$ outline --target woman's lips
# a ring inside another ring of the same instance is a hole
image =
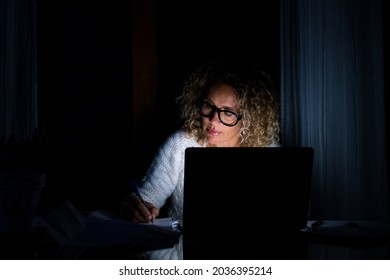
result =
[[[210,135],[215,136],[219,135],[221,133],[216,130],[211,128],[210,128],[207,130]]]

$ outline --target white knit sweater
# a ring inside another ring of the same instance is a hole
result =
[[[185,149],[189,147],[202,147],[195,139],[190,137],[183,131],[179,130],[172,134],[159,149],[152,163],[145,176],[142,180],[140,186],[140,192],[145,200],[154,204],[157,208],[161,208],[169,197],[171,197],[170,207],[168,213],[173,219],[182,219],[183,210],[184,168],[184,163]],[[182,259],[182,240],[181,238],[174,248],[151,251],[143,255],[143,258],[152,259]]]

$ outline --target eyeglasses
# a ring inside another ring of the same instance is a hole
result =
[[[218,114],[219,119],[224,125],[229,126],[235,126],[242,117],[236,113],[232,111],[224,109],[220,109],[218,108],[213,104],[206,100],[201,100],[198,104],[198,110],[201,116],[204,117],[209,118],[213,118],[213,117],[216,111]]]

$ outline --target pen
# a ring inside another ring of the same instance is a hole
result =
[[[139,191],[139,189],[137,183],[133,180],[131,181],[131,185],[132,193],[133,191],[136,195],[144,205],[147,209],[149,209],[146,203],[142,197]],[[151,220],[151,223],[153,223],[153,217]]]

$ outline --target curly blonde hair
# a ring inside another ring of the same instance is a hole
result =
[[[203,142],[205,137],[203,133],[202,124],[202,118],[199,113],[197,105],[200,99],[205,98],[210,87],[218,83],[227,84],[235,89],[239,101],[240,109],[239,113],[242,117],[242,127],[240,131],[241,141],[240,146],[245,147],[262,147],[274,145],[279,143],[279,134],[280,130],[279,121],[279,106],[272,81],[268,75],[248,60],[220,58],[201,66],[191,73],[184,84],[182,94],[177,99],[183,129],[189,134],[197,139],[198,142]]]

